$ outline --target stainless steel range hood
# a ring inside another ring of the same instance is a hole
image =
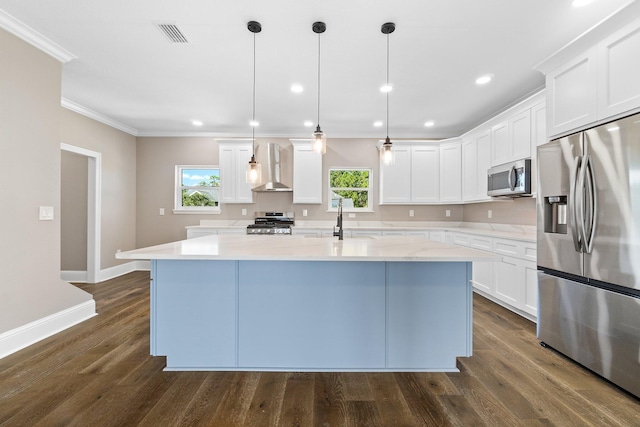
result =
[[[252,191],[257,192],[292,192],[291,188],[280,182],[280,145],[273,143],[268,143],[267,146],[268,151],[267,154],[267,181],[263,184],[252,188]]]

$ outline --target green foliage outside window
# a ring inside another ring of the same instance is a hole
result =
[[[218,195],[220,184],[219,169],[182,168],[180,171],[181,175],[181,195],[182,207],[215,207],[219,206]]]
[[[334,195],[332,197],[332,207],[337,207],[337,201],[336,196],[343,198],[346,203],[343,205],[355,208],[368,208],[369,185],[370,171],[366,170],[351,169],[351,170],[330,170],[329,183],[330,189]]]

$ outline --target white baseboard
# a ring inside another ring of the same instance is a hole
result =
[[[126,274],[135,271],[150,271],[150,261],[133,261],[127,263],[101,270],[98,275],[98,282],[109,280]],[[71,271],[67,270],[65,271],[61,271],[61,280],[77,283],[87,283],[87,271]]]
[[[68,271],[62,270],[60,276],[61,280],[68,282],[81,283],[87,283],[87,271]]]
[[[93,299],[84,303],[75,306],[1,334],[0,335],[0,358],[7,356],[35,343],[92,317],[96,315],[95,302]]]

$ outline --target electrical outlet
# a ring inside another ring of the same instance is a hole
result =
[[[305,217],[309,214],[308,213],[307,209],[303,209],[302,214],[303,217]]]
[[[488,210],[487,212],[488,218],[492,218],[492,210]]]
[[[356,214],[354,213],[349,213],[348,216],[350,218],[355,218],[356,216]]]
[[[159,215],[165,215],[165,211],[164,208],[159,208]]]
[[[243,208],[241,214],[244,216],[248,215],[247,214],[247,209],[245,208]]]
[[[54,219],[54,208],[50,206],[40,206],[39,209],[39,220],[44,221],[53,221]]]
[[[415,210],[411,209],[409,211],[409,217],[414,217],[414,211]]]
[[[445,212],[445,216],[448,217],[452,216],[451,215],[451,212],[448,208]]]

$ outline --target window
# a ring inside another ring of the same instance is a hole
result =
[[[372,175],[372,170],[367,168],[353,168],[349,169],[329,169],[329,190],[330,194],[329,201],[329,211],[336,211],[339,203],[339,199],[343,198],[343,210],[348,211],[372,211],[371,189]]]
[[[219,199],[220,181],[220,172],[218,167],[210,166],[179,166],[176,166],[176,178],[175,205],[174,212],[181,213],[220,213]]]

